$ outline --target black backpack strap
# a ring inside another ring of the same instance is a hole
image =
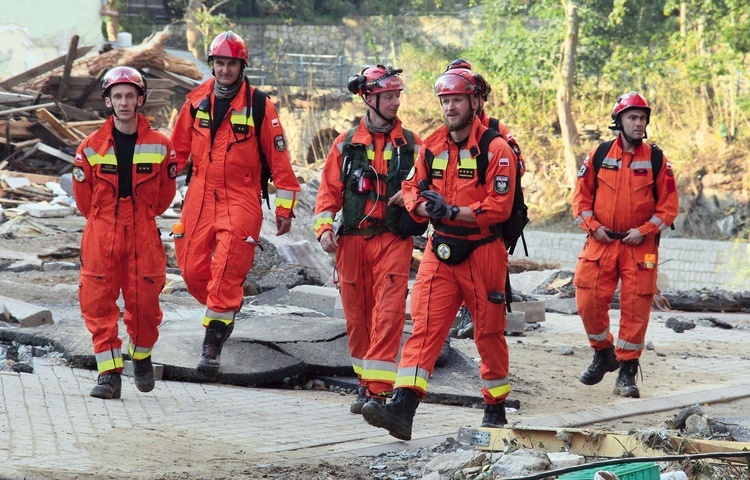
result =
[[[486,183],[486,172],[488,165],[488,151],[490,143],[497,137],[502,136],[496,130],[488,129],[483,132],[479,142],[479,153],[476,159],[477,164],[478,182],[481,185]]]
[[[434,155],[429,149],[425,148],[424,155],[424,159],[426,166],[428,180],[429,184],[432,184],[433,177],[432,172],[432,166],[434,158]]]
[[[489,123],[488,128],[489,128],[495,131],[499,132],[499,120],[491,117],[489,120]]]
[[[257,132],[258,138],[257,142],[261,164],[261,185],[262,197],[266,202],[270,210],[270,203],[268,187],[268,183],[273,181],[273,175],[265,155],[260,138],[260,131],[265,115],[266,100],[268,96],[266,93],[256,88],[253,89],[252,98],[252,102],[250,91],[251,87],[249,79],[245,78],[246,86],[246,106],[252,106],[252,114],[255,131]]]

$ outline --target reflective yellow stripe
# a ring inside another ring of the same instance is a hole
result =
[[[230,123],[234,125],[238,124],[241,125],[249,125],[254,127],[254,122],[252,116],[247,116],[242,113],[233,112],[230,118]]]
[[[114,150],[114,148],[109,148],[107,152],[103,155],[99,155],[94,149],[90,147],[86,147],[83,152],[86,156],[89,163],[92,166],[103,164],[117,165],[117,162]]]
[[[403,388],[416,387],[426,392],[428,385],[429,373],[427,370],[417,367],[406,367],[398,369],[398,374],[395,383],[394,388]]]
[[[154,164],[162,164],[167,154],[167,147],[162,144],[142,144],[140,145],[136,145],[136,149],[133,158],[133,164],[140,164],[149,163]]]
[[[487,389],[490,394],[493,398],[501,398],[507,396],[510,392],[511,388],[509,383],[504,385],[501,385],[496,387]]]
[[[363,369],[362,368],[360,365],[352,364],[353,369],[355,373],[359,378],[360,376],[361,378]]]
[[[130,343],[128,349],[130,356],[133,360],[142,360],[150,356],[153,348],[141,347],[137,347]]]
[[[111,371],[123,368],[123,363],[121,351],[118,347],[118,349],[112,349],[96,354],[95,357],[97,364],[97,369],[99,373]]]
[[[224,323],[228,325],[234,321],[235,313],[234,311],[224,312],[217,312],[207,308],[202,321],[203,326],[208,327],[211,321],[219,321]]]
[[[459,168],[466,169],[472,169],[476,170],[477,166],[476,158],[466,158],[461,160],[459,164]]]
[[[288,209],[293,210],[297,203],[296,197],[298,193],[291,191],[278,189],[276,193],[275,206],[278,207],[284,207]]]
[[[313,229],[316,233],[324,225],[333,225],[333,215],[329,212],[322,212],[313,218],[314,222]]]
[[[445,171],[447,167],[448,163],[448,159],[442,158],[437,158],[437,157],[433,159],[432,165],[432,169],[435,170],[441,170]]]
[[[210,120],[210,113],[206,111],[204,111],[198,110],[196,113],[196,117],[197,119],[206,120]]]
[[[391,371],[374,369],[363,369],[362,373],[361,375],[363,379],[370,381],[378,381],[395,382],[397,375],[395,371]]]

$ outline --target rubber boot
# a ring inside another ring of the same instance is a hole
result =
[[[639,389],[636,383],[636,378],[639,367],[639,360],[637,359],[631,360],[623,361],[619,371],[613,392],[616,395],[624,397],[639,398],[640,396]]]
[[[149,356],[141,360],[133,360],[135,385],[140,392],[149,392],[153,390],[155,386],[155,380],[151,358],[150,354]]]
[[[234,322],[227,324],[221,321],[216,320],[212,320],[206,329],[203,344],[203,352],[200,357],[197,366],[198,372],[204,374],[213,376],[219,374],[220,362],[220,358],[223,345],[230,336],[234,327]]]
[[[596,350],[592,362],[588,368],[582,372],[579,378],[580,382],[586,385],[594,385],[600,383],[607,372],[612,372],[616,370],[620,367],[620,362],[616,359],[614,346],[609,347],[601,350]]]
[[[485,404],[483,417],[481,427],[488,428],[501,428],[508,423],[506,417],[505,407],[504,402],[496,404]]]
[[[389,434],[401,440],[410,440],[412,431],[413,418],[420,401],[415,391],[405,388],[397,388],[394,392],[393,398],[391,402],[385,405],[372,401],[365,404],[362,409],[362,414],[364,418],[370,425],[388,430]]]
[[[97,384],[90,393],[90,396],[103,399],[117,399],[121,398],[121,374],[118,372],[106,372],[98,375]]]

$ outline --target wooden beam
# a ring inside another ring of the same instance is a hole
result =
[[[90,95],[93,93],[95,88],[101,84],[101,80],[108,69],[102,68],[94,78],[90,82],[86,87],[83,92],[78,98],[75,103],[76,108],[81,108]]]
[[[79,35],[73,35],[71,38],[67,55],[65,61],[62,78],[58,88],[57,99],[62,102],[67,89],[67,84],[71,71],[73,62],[75,59],[75,55],[79,39]]]
[[[96,113],[78,108],[64,103],[60,103],[58,104],[52,104],[59,108],[65,115],[71,119],[82,120],[99,120],[103,118]]]
[[[50,71],[56,68],[64,65],[68,55],[64,55],[26,71],[14,77],[12,77],[0,83],[0,87],[8,90],[12,87]],[[88,47],[77,48],[75,55],[75,59],[82,57],[91,50],[94,46],[86,46]]]
[[[36,116],[40,119],[45,120],[49,123],[53,130],[59,134],[63,138],[70,140],[74,142],[78,142],[81,140],[76,134],[71,131],[46,109],[42,108],[35,112]]]
[[[191,79],[186,81],[183,77],[179,76],[170,72],[150,67],[145,67],[144,71],[161,79],[170,80],[186,90],[191,91],[201,83]],[[149,87],[155,88],[159,88],[155,83],[152,87],[152,82],[149,80]]]

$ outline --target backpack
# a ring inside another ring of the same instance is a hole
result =
[[[253,122],[257,132],[265,119],[265,108],[268,95],[257,88],[253,89],[252,100],[251,100],[249,79],[245,78],[246,86],[246,106],[252,106],[252,114]],[[270,204],[268,184],[273,181],[273,175],[269,166],[259,137],[258,140],[258,147],[261,164],[261,176],[260,178],[262,197],[266,202],[269,209],[271,208]],[[204,99],[196,110],[191,105],[191,113],[194,119],[198,109],[208,108],[208,99]],[[187,173],[186,184],[188,184],[192,173],[192,168]]]
[[[655,144],[651,144],[651,161],[653,180],[653,195],[656,203],[658,201],[658,192],[656,182],[658,176],[663,165],[663,151]],[[594,180],[594,200],[596,190],[598,187],[598,173],[602,166],[605,157],[615,140],[611,140],[606,142],[603,142],[598,146],[593,158]],[[675,228],[673,224],[669,226],[673,231]]]

